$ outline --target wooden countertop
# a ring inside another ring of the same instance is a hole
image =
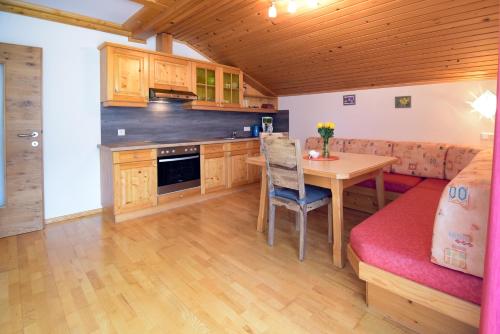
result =
[[[153,149],[178,146],[191,145],[215,144],[220,143],[227,143],[247,141],[254,141],[260,139],[257,137],[247,137],[249,138],[225,139],[197,139],[194,141],[188,141],[184,142],[180,139],[179,142],[172,142],[166,143],[159,141],[126,142],[122,143],[104,144],[97,145],[99,148],[109,150],[113,152],[116,151],[139,150],[142,149]]]

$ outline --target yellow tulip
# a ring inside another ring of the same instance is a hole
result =
[[[319,122],[317,125],[317,128],[322,128],[323,127],[323,123]]]
[[[332,122],[329,124],[331,124],[331,128],[334,129],[335,129],[336,124]]]

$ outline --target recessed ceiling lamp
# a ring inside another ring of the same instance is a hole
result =
[[[288,7],[288,12],[291,13],[295,13],[297,10],[297,4],[295,0],[289,0]]]
[[[268,10],[268,16],[271,18],[276,18],[277,16],[277,11],[275,2],[273,1],[271,5]]]

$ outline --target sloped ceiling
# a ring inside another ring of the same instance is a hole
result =
[[[240,0],[161,0],[152,1],[140,0],[146,6],[123,25],[139,38],[144,38],[160,32],[171,33],[176,39],[185,42],[215,61],[239,67],[279,95],[286,95],[361,88],[485,78],[495,78],[498,64],[499,1],[493,0],[323,0],[317,9],[300,8],[296,14],[287,14],[284,1],[278,1],[278,17],[272,20],[266,16],[270,1]]]

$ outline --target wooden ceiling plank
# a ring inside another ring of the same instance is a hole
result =
[[[244,57],[253,57],[254,61],[257,62],[261,62],[261,56],[262,55],[246,54],[245,53]],[[289,54],[289,57],[293,59],[297,58],[295,54],[293,52],[289,53],[287,53],[285,49],[284,52],[285,54]],[[393,36],[389,35],[383,40],[396,40]],[[403,37],[405,36],[397,36],[398,38],[396,39],[401,40],[405,40],[405,38]],[[296,46],[296,50],[300,50],[303,49],[299,46]],[[491,22],[492,25],[497,27],[496,23],[495,22]],[[410,31],[415,34],[417,30],[415,29]],[[482,20],[480,19],[474,19],[478,22],[482,22]],[[335,52],[337,50],[333,49],[331,49]],[[406,40],[410,40],[412,39],[407,38]],[[490,24],[488,21],[486,24]],[[439,26],[435,28],[439,29]],[[264,57],[267,55],[263,55],[262,57]],[[465,22],[468,23],[469,21]],[[364,43],[368,43],[369,45],[369,42]],[[461,21],[464,22],[466,21]],[[380,41],[380,36],[379,39]],[[376,45],[378,44],[373,44]]]
[[[328,84],[337,80],[347,79],[356,80],[364,80],[382,78],[393,78],[391,77],[406,78],[405,80],[412,81],[418,77],[427,75],[432,76],[459,74],[473,73],[480,71],[498,71],[498,63],[485,62],[487,63],[472,67],[469,65],[464,66],[460,65],[457,65],[453,68],[446,68],[442,66],[415,70],[395,71],[389,70],[375,74],[377,75],[370,74],[358,75],[356,76],[347,74],[335,76],[334,78],[330,77],[319,76],[312,83],[308,81],[303,82],[298,80],[289,82],[291,83],[278,86],[277,90],[293,87],[299,85],[306,85],[311,84],[318,85],[324,83]]]
[[[0,11],[8,12],[52,21],[81,27],[130,37],[132,32],[125,30],[122,25],[117,24],[107,21],[93,18],[60,10],[53,9],[48,7],[37,5],[15,0],[0,0]]]
[[[353,57],[362,60],[370,60],[370,63],[375,63],[381,60],[397,61],[399,57],[404,56],[401,61],[407,61],[414,58],[427,55],[431,58],[436,57],[440,53],[452,56],[456,59],[461,57],[465,52],[465,54],[479,50],[484,50],[485,47],[489,47],[497,45],[498,41],[498,36],[495,32],[488,36],[472,36],[464,38],[457,42],[453,41],[443,42],[439,44],[417,44],[410,46],[401,45],[397,47],[386,48],[364,53],[361,51],[350,54],[329,56],[331,55],[326,54],[320,58],[309,58],[304,60],[300,59],[295,59],[291,62],[275,63],[267,63],[258,67],[262,71],[267,73],[278,72],[290,67],[294,68],[300,64],[317,64],[321,62],[328,64],[348,63],[352,61]]]
[[[407,86],[442,83],[450,83],[466,81],[491,79],[495,79],[497,74],[495,73],[488,73],[484,75],[474,76],[472,75],[467,77],[461,76],[445,76],[437,78],[427,77],[416,79],[412,82],[397,82],[393,80],[373,82],[342,82],[334,86],[295,87],[295,88],[277,92],[279,95],[284,97],[289,96],[295,96],[315,94],[337,92],[352,92],[354,93],[359,90],[373,89],[388,88],[396,86]]]
[[[398,77],[379,79],[381,78],[370,78],[369,80],[357,81],[340,81],[333,84],[329,83],[325,85],[316,84],[309,86],[299,85],[276,89],[280,97],[286,94],[291,95],[301,94],[305,92],[313,93],[316,92],[349,91],[366,88],[393,87],[407,85],[414,85],[424,83],[451,82],[462,80],[477,80],[496,79],[497,71],[477,71],[481,74],[475,74],[472,72],[466,72],[455,74],[445,74],[441,75],[433,74],[415,77],[412,77],[411,81],[402,79]]]
[[[346,29],[342,30],[336,26],[324,32],[318,31],[306,36],[296,35],[270,41],[262,37],[260,42],[288,51],[287,49],[296,49],[296,46],[305,47],[313,41],[314,45],[318,45],[328,43],[333,47],[337,47],[352,38],[378,38],[381,34],[384,36],[390,36],[398,32],[402,29],[412,31],[420,27],[439,26],[446,23],[455,22],[459,22],[469,18],[476,18],[491,15],[498,14],[498,7],[497,5],[484,8],[482,3],[475,2],[474,10],[463,13],[461,8],[455,10],[451,9],[444,14],[437,12],[429,12],[413,14],[415,16],[410,16],[402,15],[401,19],[390,21],[379,21],[366,23],[359,26],[355,26],[355,30]],[[232,54],[245,53],[255,53],[259,49],[247,50],[246,46],[230,49],[224,52],[224,56],[229,58]],[[419,20],[414,22],[409,19],[413,17]],[[265,49],[262,55],[266,55]],[[191,41],[187,40],[188,44]]]

